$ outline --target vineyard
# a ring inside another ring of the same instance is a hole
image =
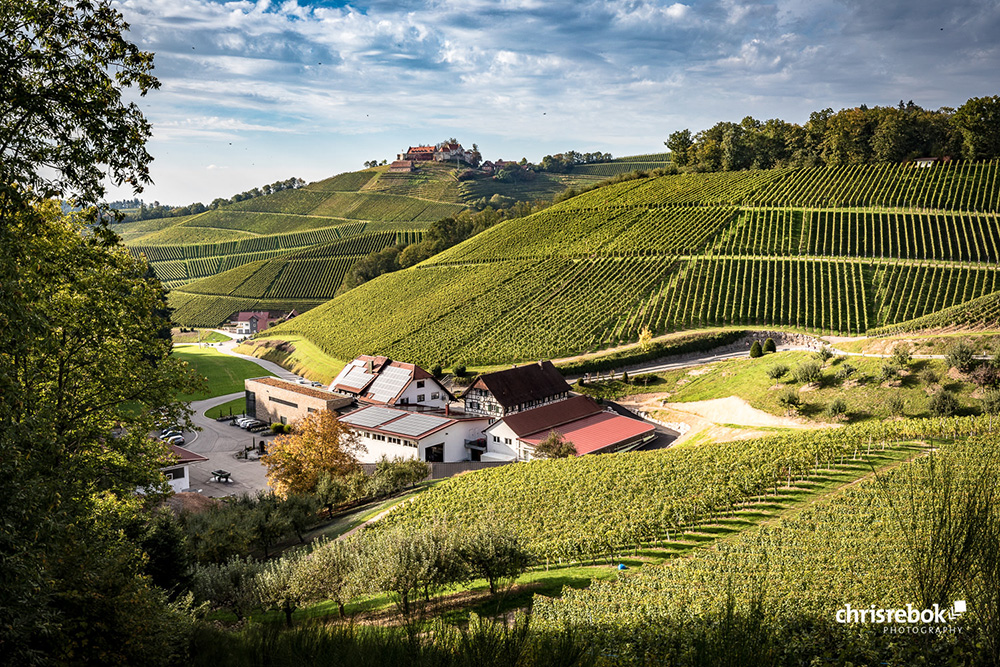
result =
[[[621,664],[649,664],[648,650],[670,653],[679,649],[677,645],[667,648],[662,641],[667,625],[690,632],[692,610],[705,619],[724,612],[733,603],[744,613],[757,600],[767,600],[763,620],[796,636],[794,641],[779,642],[789,651],[786,664],[809,664],[794,657],[797,650],[808,656],[825,631],[839,638],[837,645],[867,646],[870,664],[910,664],[928,651],[929,642],[917,643],[884,637],[881,627],[836,625],[835,613],[847,603],[854,607],[905,607],[908,602],[920,607],[919,586],[914,580],[912,544],[906,530],[930,534],[928,524],[933,500],[926,491],[929,485],[942,483],[942,466],[954,472],[956,483],[994,487],[997,473],[996,434],[974,436],[947,444],[936,454],[933,468],[929,457],[920,457],[885,474],[882,481],[866,480],[775,525],[743,533],[737,540],[659,565],[647,565],[612,582],[599,582],[584,590],[566,590],[560,599],[536,598],[532,613],[550,627],[569,625],[604,642],[605,650],[619,657]],[[964,579],[949,591],[957,599],[974,598],[980,584]],[[851,662],[844,656],[826,653],[826,661],[837,664]],[[985,619],[985,598],[970,602],[970,610],[978,601],[979,619]],[[895,651],[911,652],[910,659],[887,659]],[[897,513],[904,506],[908,528],[903,529]],[[968,617],[960,623],[968,630],[975,626]],[[982,648],[968,647],[976,656]],[[586,532],[591,526],[576,526]]]
[[[655,335],[697,327],[732,326],[782,326],[815,333],[862,334],[923,317],[999,291],[1000,223],[995,209],[1000,186],[995,163],[941,165],[930,168],[895,166],[680,175],[628,180],[591,191],[527,217],[503,222],[407,271],[383,277],[283,327],[308,338],[339,359],[376,351],[421,363],[492,364],[579,354],[637,340],[646,327]],[[867,201],[959,202],[969,210],[804,207],[815,192],[848,192]],[[800,204],[762,205],[762,193],[784,192]],[[377,313],[365,304],[379,304]]]
[[[457,526],[469,525],[485,517],[514,531],[542,562],[575,561],[616,556],[657,545],[758,502],[779,489],[826,471],[839,463],[913,439],[940,438],[986,432],[989,423],[983,418],[955,418],[866,424],[835,430],[813,431],[758,439],[616,455],[533,461],[530,465],[502,466],[446,480],[388,515],[377,527],[406,526],[416,528],[441,518]]]
[[[280,252],[276,256],[250,262],[173,289],[169,294],[170,305],[175,309],[174,320],[197,326],[216,326],[235,310],[264,309],[258,306],[232,307],[235,303],[295,303],[295,306],[280,306],[274,309],[287,310],[293,307],[301,313],[335,297],[348,271],[361,257],[393,245],[418,241],[421,233],[384,231],[357,235],[343,240],[309,247],[295,252]],[[189,260],[195,264],[207,260]],[[219,319],[218,313],[226,311]]]

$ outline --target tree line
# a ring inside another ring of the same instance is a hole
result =
[[[957,109],[946,107],[936,110],[924,109],[911,101],[893,106],[858,107],[835,112],[830,108],[811,113],[808,121],[802,126],[779,119],[761,121],[748,116],[738,123],[724,121],[694,134],[688,128],[672,132],[665,143],[675,165],[699,171],[721,171],[882,163],[891,163],[925,157],[976,159],[992,159],[1000,156],[1000,96],[970,98]]]
[[[241,193],[236,194],[229,198],[216,198],[207,206],[200,202],[193,203],[185,206],[177,207],[161,204],[157,201],[148,206],[141,200],[136,199],[130,200],[137,203],[138,210],[132,213],[125,214],[123,220],[129,222],[170,217],[179,217],[197,214],[212,210],[235,203],[262,196],[270,195],[285,190],[302,188],[307,182],[295,176],[285,180],[263,185]],[[128,208],[119,204],[130,202],[113,202],[108,206],[113,209]]]

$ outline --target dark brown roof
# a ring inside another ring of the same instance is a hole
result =
[[[562,425],[582,419],[603,412],[594,400],[586,396],[575,396],[568,399],[559,401],[504,417],[502,421],[521,439],[532,434],[550,430]]]
[[[482,375],[469,387],[485,389],[491,393],[500,405],[506,409],[515,408],[520,404],[546,399],[570,391],[570,387],[563,377],[549,360]]]

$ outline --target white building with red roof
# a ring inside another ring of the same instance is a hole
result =
[[[209,461],[206,457],[176,445],[167,445],[176,462],[172,465],[161,469],[161,471],[167,479],[172,490],[176,493],[182,492],[190,487],[190,480],[189,467],[194,464]]]
[[[330,385],[329,390],[356,398],[360,404],[378,404],[390,406],[404,406],[408,409],[443,409],[454,400],[452,394],[429,372],[413,364],[395,361],[383,356],[362,355],[347,364]]]
[[[530,460],[537,445],[555,432],[574,445],[578,455],[627,451],[638,448],[656,437],[655,427],[647,422],[604,411],[593,399],[585,396],[574,397],[505,416],[485,429],[487,452],[482,455],[482,460]]]
[[[361,462],[370,463],[377,462],[383,457],[417,458],[429,462],[445,462],[466,461],[476,457],[482,449],[482,431],[488,424],[488,418],[421,413],[374,405],[369,405],[342,417],[340,421],[350,426],[367,451],[359,456]]]

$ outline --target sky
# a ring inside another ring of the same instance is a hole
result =
[[[139,197],[176,206],[223,197],[294,176],[311,181],[362,168],[365,160],[391,160],[410,145],[431,144],[453,137],[467,146],[477,143],[485,159],[539,159],[566,150],[609,152],[615,156],[662,152],[669,133],[686,127],[696,132],[723,120],[780,118],[802,124],[814,110],[895,104],[911,100],[926,108],[957,107],[970,97],[1000,94],[1000,3],[995,0],[776,0],[772,2],[639,0],[361,0],[353,2],[170,0],[113,0],[131,26],[130,40],[155,54],[155,72],[162,86],[144,97],[131,96],[153,125],[151,184]],[[131,190],[110,188],[108,200],[133,196]]]

